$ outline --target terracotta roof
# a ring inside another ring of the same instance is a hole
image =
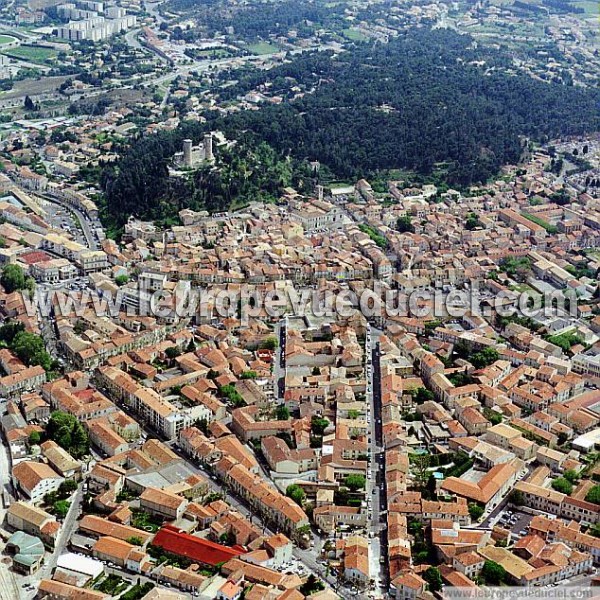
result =
[[[132,544],[122,540],[108,536],[103,536],[98,539],[94,545],[93,550],[94,553],[100,553],[106,556],[114,558],[124,562],[135,548]]]
[[[159,530],[153,541],[153,545],[158,546],[171,553],[189,558],[203,564],[214,566],[218,564],[229,560],[246,552],[240,547],[227,547],[183,532],[175,527],[169,526],[165,526]]]
[[[53,580],[44,579],[40,582],[39,589],[39,593],[48,595],[53,598],[68,600],[102,600],[110,598],[111,595],[91,590],[84,589]]]
[[[28,461],[23,461],[15,466],[12,471],[13,475],[24,489],[30,491],[34,489],[40,482],[46,479],[62,479],[60,475],[47,465],[43,463]]]

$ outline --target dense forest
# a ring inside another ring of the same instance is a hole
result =
[[[229,28],[233,28],[236,38],[251,41],[261,38],[266,39],[269,35],[286,36],[290,30],[295,30],[298,37],[308,37],[313,34],[316,26],[323,27],[343,28],[345,22],[343,4],[328,3],[322,0],[284,0],[280,2],[267,2],[235,5],[217,0],[170,0],[165,6],[165,11],[178,13],[193,14],[199,23],[202,34],[210,37],[226,32]],[[198,35],[198,31],[192,28],[181,36],[193,42]]]
[[[360,45],[335,57],[325,53],[301,56],[266,73],[252,74],[240,79],[235,90],[238,95],[270,80],[315,90],[296,100],[221,117],[208,115],[204,125],[186,123],[174,132],[142,137],[134,143],[119,164],[109,167],[103,175],[108,211],[120,221],[128,212],[158,219],[170,209],[191,203],[195,206],[209,201],[215,203],[214,195],[201,194],[202,181],[193,188],[167,178],[167,162],[186,136],[198,140],[205,129],[222,130],[227,138],[240,140],[240,149],[250,157],[262,141],[278,153],[267,162],[274,165],[290,156],[296,161],[319,160],[341,178],[364,177],[378,171],[402,168],[428,175],[439,163],[447,164],[446,181],[453,186],[485,181],[496,173],[501,165],[518,161],[526,138],[542,141],[561,135],[575,135],[599,128],[600,91],[543,82],[509,72],[507,57],[478,47],[472,39],[447,30],[416,30],[387,44]],[[223,193],[213,210],[226,208],[236,196]],[[259,185],[277,186],[278,175]],[[246,196],[255,190],[245,189]]]
[[[197,139],[206,128],[197,123],[188,123],[177,130],[144,137],[134,143],[117,166],[111,165],[105,167],[101,176],[101,184],[106,192],[101,206],[103,219],[110,230],[118,230],[130,215],[165,223],[177,223],[177,212],[184,208],[217,212],[230,207],[240,207],[252,201],[275,201],[283,187],[293,185],[301,188],[310,184],[310,166],[304,161],[283,157],[267,144],[241,135],[231,147],[221,147],[216,150],[216,166],[205,165],[182,176],[170,176],[168,165],[174,153],[181,149],[183,139],[190,137]]]

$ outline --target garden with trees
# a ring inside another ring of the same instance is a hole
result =
[[[50,416],[46,429],[45,434],[47,438],[54,441],[78,460],[89,453],[89,448],[90,444],[88,435],[82,423],[74,415],[59,411],[55,411]]]

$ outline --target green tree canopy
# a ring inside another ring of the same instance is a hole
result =
[[[348,487],[352,492],[356,492],[360,489],[364,489],[366,484],[366,480],[364,476],[356,474],[352,474],[346,476],[343,481],[344,486]]]
[[[318,579],[314,574],[310,574],[307,579],[305,583],[299,588],[301,593],[306,596],[310,596],[310,595],[322,590],[325,589],[323,582]]]
[[[89,453],[89,438],[82,424],[73,415],[59,411],[55,411],[51,415],[47,425],[46,432],[47,437],[55,442],[70,453],[75,458],[80,458]]]
[[[41,440],[41,434],[37,431],[32,431],[29,436],[28,440],[30,445],[33,445],[40,444]]]
[[[129,538],[126,541],[130,544],[138,546],[142,546],[143,544],[143,539],[137,536],[133,536]]]
[[[502,415],[494,410],[491,409],[486,407],[483,411],[483,415],[493,424],[491,425],[496,425],[502,422]]]
[[[261,342],[260,347],[261,349],[274,350],[278,347],[278,342],[276,337],[274,336],[269,336]]]
[[[165,351],[165,355],[171,360],[175,359],[176,358],[181,355],[181,350],[176,346],[170,346],[172,347],[168,347]]]
[[[563,477],[560,477],[553,480],[551,484],[552,488],[557,491],[567,495],[571,494],[573,490],[573,486],[569,480]]]
[[[523,505],[525,500],[523,492],[519,490],[513,490],[510,495],[510,501],[513,505],[517,506],[521,506]]]
[[[323,436],[324,432],[329,425],[328,419],[314,415],[312,416],[311,423],[311,429],[314,435],[319,436]]]
[[[3,324],[0,328],[0,341],[4,342],[10,346],[13,342],[17,334],[25,330],[24,324],[20,321],[12,320]]]
[[[398,218],[397,223],[397,230],[402,233],[409,232],[414,232],[414,227],[412,223],[411,217],[407,215],[408,216],[403,216]]]
[[[498,585],[505,581],[506,577],[506,572],[504,568],[499,564],[494,561],[486,560],[483,567],[481,572],[481,576],[485,579],[486,583],[493,585]]]
[[[498,351],[493,348],[488,347],[483,350],[472,355],[469,360],[475,368],[479,369],[484,368],[488,366],[498,360],[499,356]]]
[[[3,268],[1,277],[0,278],[0,282],[7,293],[11,293],[20,290],[25,289],[26,285],[26,280],[25,275],[21,267],[15,264],[8,264]]]
[[[306,497],[306,495],[304,491],[299,485],[295,484],[290,484],[286,489],[286,495],[290,498],[300,506],[303,506],[304,501]]]
[[[284,404],[277,406],[276,413],[276,418],[281,421],[284,420],[289,420],[290,416],[290,412],[288,408],[285,404]]]
[[[416,403],[420,405],[428,401],[434,401],[435,397],[434,393],[424,387],[420,387],[412,392],[413,397]]]
[[[563,477],[568,480],[571,484],[576,484],[580,478],[578,472],[573,469],[568,469],[563,473]]]
[[[220,393],[225,397],[236,407],[240,407],[246,405],[246,403],[240,393],[236,389],[233,385],[227,384],[219,389]]]
[[[468,230],[473,230],[481,226],[481,223],[476,213],[471,212],[468,216],[465,223],[465,228]]]
[[[427,582],[430,592],[436,592],[442,590],[442,583],[443,583],[440,570],[436,567],[430,567],[423,573],[423,579]]]
[[[240,375],[240,379],[244,380],[247,379],[256,379],[258,375],[256,371],[252,370],[246,370],[248,371],[243,371]]]
[[[54,503],[52,507],[52,511],[59,519],[63,519],[66,517],[70,507],[70,503],[66,500],[59,500]]]
[[[585,501],[593,503],[596,504],[600,504],[600,485],[594,485],[588,492],[585,497]]]
[[[14,337],[11,348],[22,362],[29,366],[41,365],[46,370],[50,370],[52,359],[45,349],[45,345],[41,337],[26,331],[21,331]]]
[[[61,484],[59,488],[59,493],[66,497],[77,489],[78,485],[76,481],[72,479],[65,479]]]
[[[474,521],[478,521],[484,513],[484,509],[479,505],[475,503],[469,503],[468,508],[469,513],[471,517]]]

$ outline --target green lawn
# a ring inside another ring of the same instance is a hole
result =
[[[263,55],[272,54],[278,52],[279,48],[276,46],[267,42],[259,42],[261,43],[250,44],[246,47],[251,53],[259,55]]]
[[[0,35],[0,45],[5,45],[14,42],[16,38],[9,36],[1,34]]]
[[[132,526],[147,532],[155,533],[159,530],[162,525],[162,521],[156,517],[142,510],[134,510],[131,524]]]
[[[535,291],[535,290],[528,285],[523,283],[521,283],[511,284],[510,289],[517,292],[522,293],[526,292],[535,295],[539,295],[539,293]]]
[[[352,41],[364,41],[369,39],[359,31],[355,29],[351,28],[347,28],[342,31],[343,36]]]
[[[55,50],[48,48],[29,46],[20,46],[9,49],[5,54],[33,63],[44,64],[56,58],[57,54]]]

